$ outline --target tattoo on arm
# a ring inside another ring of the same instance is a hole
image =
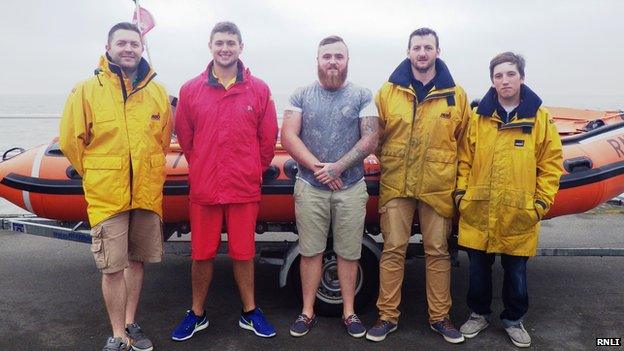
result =
[[[375,133],[378,133],[379,126],[378,119],[377,117],[363,117],[360,124],[361,136],[362,139],[366,137]]]
[[[338,178],[337,174],[336,174],[335,170],[331,169],[328,169],[327,172],[330,177],[334,179]]]
[[[342,164],[345,170],[358,164],[362,162],[369,154],[359,148],[357,144],[346,154],[338,161]]]
[[[347,169],[361,163],[369,154],[373,152],[377,146],[378,138],[378,132],[379,126],[377,117],[366,117],[362,118],[360,123],[361,137],[360,139],[349,152],[348,152],[338,161]]]

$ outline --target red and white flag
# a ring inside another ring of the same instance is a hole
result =
[[[134,12],[132,23],[138,26],[141,32],[142,36],[143,36],[148,32],[155,26],[155,22],[151,14],[145,9],[141,7],[138,7],[138,11]],[[140,25],[138,23],[140,17]],[[139,18],[137,18],[137,13],[138,15]]]

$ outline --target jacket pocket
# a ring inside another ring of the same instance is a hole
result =
[[[92,155],[84,157],[83,166],[85,170],[83,180],[83,187],[85,191],[85,196],[90,206],[99,210],[111,206],[116,208],[120,206],[122,194],[122,187],[129,186],[129,179],[122,176],[122,158],[119,156],[101,156]]]
[[[426,151],[423,173],[422,193],[425,194],[443,192],[450,192],[455,188],[456,176],[456,152],[451,150],[435,148],[431,148]]]
[[[500,216],[498,220],[500,231],[502,235],[511,235],[524,234],[532,230],[539,221],[535,208],[533,195],[520,191],[507,191],[502,194]]]
[[[83,164],[84,169],[110,170],[117,170],[121,169],[121,157],[117,156],[87,156],[84,160],[84,166]]]
[[[398,190],[404,187],[403,183],[405,176],[406,169],[405,160],[406,151],[404,145],[384,145],[380,153],[381,173],[381,177],[380,181],[385,186]]]
[[[406,150],[404,145],[385,145],[382,149],[380,154],[383,159],[384,156],[397,157],[402,158],[405,156]]]
[[[100,123],[107,122],[115,120],[115,112],[113,109],[106,107],[102,107],[94,109],[94,119],[95,123]]]
[[[488,217],[490,200],[490,189],[486,187],[476,187],[474,188],[468,188],[459,205],[459,211],[461,220],[467,224],[481,231],[487,230],[488,224]]]

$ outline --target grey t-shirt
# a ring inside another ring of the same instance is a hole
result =
[[[349,82],[343,87],[334,91],[324,89],[318,81],[308,86],[299,89],[290,97],[291,110],[301,112],[302,116],[302,123],[300,137],[310,152],[322,162],[336,162],[349,151],[361,139],[360,128],[360,118],[370,116],[377,116],[377,112],[372,100],[372,95],[369,89],[356,86]],[[365,173],[361,163],[344,171],[341,176],[345,188],[361,180]],[[329,189],[327,186],[317,181],[313,171],[298,164],[298,177],[317,188]]]

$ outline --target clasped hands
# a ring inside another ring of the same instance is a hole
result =
[[[340,164],[336,162],[334,163],[327,163],[317,162],[314,164],[315,168],[314,176],[318,181],[326,185],[333,191],[340,190],[344,186],[342,181],[340,177],[344,170]]]

